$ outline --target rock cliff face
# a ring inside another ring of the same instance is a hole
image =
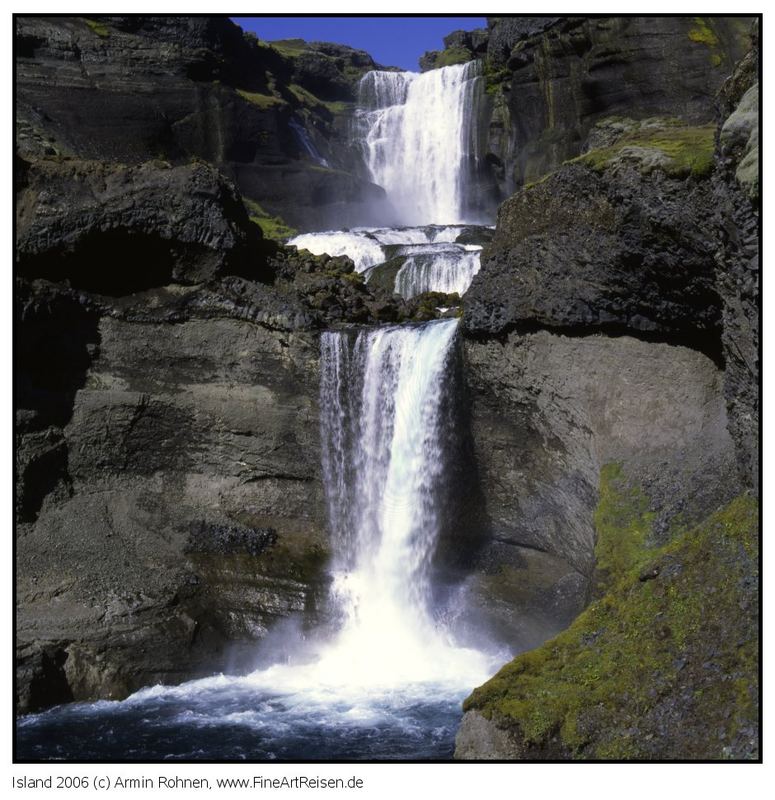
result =
[[[455,754],[460,758],[756,758],[758,754],[756,655],[758,651],[757,592],[758,454],[758,200],[757,35],[753,30],[753,48],[721,90],[719,122],[715,130],[662,119],[604,119],[591,131],[588,151],[536,184],[527,186],[500,207],[497,230],[466,298],[464,321],[473,403],[474,437],[480,474],[497,547],[537,549],[563,561],[581,577],[589,606],[563,634],[508,664],[468,699]],[[503,571],[508,560],[496,555],[491,562]],[[561,597],[564,575],[552,591]]]
[[[290,40],[271,47],[249,39],[225,18],[100,17],[18,19],[16,394],[18,710],[29,711],[69,699],[123,696],[140,686],[249,666],[253,646],[276,621],[290,618],[303,627],[325,621],[327,543],[318,452],[318,331],[334,325],[430,318],[445,297],[393,297],[390,275],[365,285],[347,258],[311,257],[270,240],[289,226],[341,228],[379,208],[382,191],[369,183],[345,133],[358,76],[375,65],[368,55],[341,46]],[[525,652],[469,698],[456,754],[462,758],[757,757],[756,492],[758,477],[758,49],[731,68],[743,51],[740,20],[693,18],[497,18],[483,31],[454,33],[426,67],[482,56],[489,89],[481,120],[490,143],[487,161],[506,199],[464,305],[461,378],[471,431],[471,520],[477,536],[460,563],[458,541],[443,543],[445,565],[466,576],[463,621]]]
[[[18,145],[22,154],[73,156],[134,164],[154,158],[181,164],[200,159],[212,164],[237,183],[241,193],[256,204],[258,218],[269,220],[276,215],[292,226],[316,230],[370,221],[385,193],[366,179],[359,153],[352,149],[345,133],[358,77],[376,66],[367,54],[341,46],[311,45],[296,41],[272,47],[248,37],[225,17],[98,17],[97,18],[21,17],[17,20]],[[316,145],[320,158],[312,157],[301,138],[305,136]]]
[[[50,334],[63,326],[62,315],[34,300],[24,312],[25,381],[36,385],[23,394],[17,455],[22,487],[17,562],[19,611],[17,619],[22,681],[21,708],[33,709],[70,698],[119,697],[146,684],[174,681],[239,664],[239,644],[256,642],[272,622],[297,612],[312,620],[324,580],[321,568],[327,554],[317,461],[317,345],[309,333],[274,333],[250,321],[232,318],[143,323],[82,313],[80,344],[70,341],[61,353],[49,349]],[[46,663],[59,664],[65,678],[59,695],[44,675]],[[50,358],[73,384],[66,394],[51,384]],[[51,414],[24,401],[33,393],[58,407]],[[30,347],[36,333],[45,351]]]
[[[483,59],[489,105],[481,117],[488,141],[486,159],[505,199],[519,186],[534,181],[584,151],[590,131],[600,119],[618,115],[632,117],[677,116],[693,124],[711,122],[713,97],[746,50],[751,18],[684,17],[490,17],[486,31],[458,32],[445,39],[445,51],[425,55],[427,66],[477,58]]]

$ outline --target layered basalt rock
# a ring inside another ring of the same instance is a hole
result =
[[[753,30],[753,47],[723,87],[719,100],[721,123],[718,133],[717,166],[713,181],[715,206],[718,220],[717,287],[723,302],[723,347],[726,366],[725,389],[732,432],[737,446],[741,471],[747,484],[757,492],[760,472],[759,449],[760,410],[759,405],[759,322],[761,311],[759,288],[760,255],[759,250],[760,210],[759,183],[759,63],[758,26]]]
[[[203,283],[219,274],[243,272],[266,278],[267,272],[255,258],[262,252],[262,233],[251,221],[234,186],[208,165],[198,164],[174,167],[164,162],[149,162],[132,167],[85,160],[43,158],[30,163],[23,161],[23,178],[17,198],[17,249],[19,256],[18,275],[60,282],[67,281],[72,287],[114,296],[172,283],[191,285]]]
[[[482,253],[482,267],[467,294],[465,329],[473,335],[500,335],[510,330],[546,327],[570,331],[634,331],[691,343],[712,354],[717,351],[721,319],[721,303],[716,289],[713,238],[709,235],[712,191],[708,178],[712,162],[712,130],[676,127],[654,128],[659,134],[623,137],[606,147],[595,150],[507,200],[499,211],[495,240]],[[682,147],[682,132],[689,130],[694,138],[686,147],[698,168],[681,171],[666,152],[674,142],[677,149]]]
[[[341,46],[334,47],[298,45],[274,48],[246,35],[226,17],[17,17],[17,62],[16,66],[18,147],[23,156],[76,155],[83,158],[136,164],[155,157],[177,165],[201,158],[237,182],[240,192],[260,205],[268,216],[278,215],[295,228],[317,229],[368,222],[379,207],[385,193],[369,181],[358,152],[350,146],[346,131],[357,79],[376,64],[364,53]],[[290,124],[299,125],[316,145],[328,167],[311,157]]]
[[[473,394],[472,420],[486,431],[473,439],[489,443],[476,451],[494,540],[560,557],[585,580],[587,608],[561,635],[516,658],[469,697],[457,742],[458,759],[758,758],[758,505],[750,495],[758,480],[758,252],[756,48],[724,86],[716,135],[706,127],[658,120],[607,119],[590,133],[590,150],[536,184],[526,186],[502,207],[494,240],[483,253],[481,270],[469,290],[464,318]]]

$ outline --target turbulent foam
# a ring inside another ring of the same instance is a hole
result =
[[[476,121],[472,113],[480,87],[478,61],[421,73],[374,71],[367,73],[360,82],[361,119],[366,160],[374,182],[384,188],[399,217],[406,224],[463,223],[471,162],[476,160]]]

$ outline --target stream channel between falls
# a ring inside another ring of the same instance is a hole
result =
[[[450,317],[424,323],[330,331],[321,334],[320,410],[323,468],[332,550],[330,602],[337,624],[334,634],[307,637],[282,649],[293,654],[282,663],[261,662],[262,667],[243,677],[220,675],[179,685],[147,687],[124,700],[69,704],[21,718],[17,726],[17,758],[39,760],[260,760],[451,759],[463,699],[511,655],[495,648],[475,649],[455,625],[458,592],[448,586],[442,603],[434,589],[433,555],[454,507],[452,472],[459,468],[453,381],[459,343],[458,320],[450,308]],[[467,213],[467,180],[476,151],[471,120],[479,86],[475,62],[423,73],[371,72],[362,79],[362,110],[354,126],[374,181],[384,187],[395,212],[387,227],[301,234],[289,243],[318,254],[348,255],[368,281],[383,262],[402,258],[393,276],[394,291],[406,298],[428,291],[464,294],[480,266],[476,226],[489,221]]]

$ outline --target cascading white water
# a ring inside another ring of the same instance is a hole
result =
[[[198,758],[247,759],[450,758],[462,699],[506,660],[506,654],[481,652],[457,645],[452,632],[433,615],[431,566],[444,522],[448,458],[446,435],[455,423],[446,414],[458,320],[440,320],[425,324],[364,329],[357,334],[328,331],[321,336],[321,424],[324,478],[333,546],[332,597],[342,622],[332,638],[291,639],[287,649],[292,658],[240,677],[220,675],[171,687],[148,687],[120,702],[73,704],[25,718],[19,727],[27,753],[96,760],[113,753],[121,759]],[[405,297],[428,289],[463,293],[477,269],[479,254],[469,245],[454,244],[461,231],[470,163],[475,157],[472,104],[479,89],[474,63],[423,74],[372,72],[361,81],[369,167],[409,227],[360,229],[300,234],[289,242],[317,254],[349,255],[360,273],[400,253],[409,256],[396,281]],[[323,162],[303,128],[291,125],[310,158]],[[72,733],[63,743],[62,728]]]
[[[448,293],[457,293],[462,296],[467,290],[480,267],[480,252],[466,252],[463,247],[424,255],[410,255],[406,260],[396,275],[395,284],[395,292],[406,299],[413,297],[424,292],[433,291]]]
[[[356,271],[360,272],[385,260],[383,247],[379,241],[366,232],[336,231],[327,231],[301,234],[289,240],[288,244],[295,246],[301,250],[305,249],[316,255],[327,254],[333,256],[347,255],[353,260]]]
[[[403,224],[453,223],[464,222],[470,163],[476,156],[476,118],[472,112],[480,86],[478,61],[451,66],[424,73],[373,71],[363,76],[360,85],[361,120],[366,159],[373,181],[383,187]]]
[[[324,480],[335,547],[334,588],[345,622],[338,639],[321,661],[330,665],[332,674],[344,668],[350,682],[376,684],[460,678],[481,672],[485,662],[481,653],[452,646],[447,633],[434,622],[430,606],[429,567],[440,532],[442,504],[441,486],[447,454],[443,448],[446,420],[442,414],[445,381],[454,345],[458,320],[444,320],[420,326],[388,327],[360,332],[352,346],[347,333],[327,332],[321,338],[321,397]]]

